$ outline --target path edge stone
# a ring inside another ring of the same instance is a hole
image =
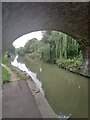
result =
[[[37,87],[35,83],[30,79],[28,80],[26,80],[31,91],[33,96],[34,96],[36,103],[41,114],[42,118],[58,118],[58,117],[52,109],[48,102],[44,96]]]

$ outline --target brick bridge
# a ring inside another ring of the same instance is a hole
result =
[[[11,49],[12,47],[12,42],[16,39],[24,34],[32,32],[39,30],[54,30],[61,31],[71,36],[77,40],[79,42],[82,49],[83,55],[83,62],[81,70],[81,72],[83,75],[90,76],[90,40],[88,36],[89,27],[88,26],[89,21],[88,14],[89,3],[88,2],[82,3],[84,2],[78,3],[67,3],[64,2],[60,3],[52,3],[54,2],[45,3],[41,2],[43,3],[35,2],[37,3],[32,2],[27,3],[13,2],[15,3],[8,2],[6,3],[2,3],[2,28],[3,26],[2,32],[3,36],[2,46],[3,53],[4,52]]]

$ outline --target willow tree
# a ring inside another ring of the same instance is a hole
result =
[[[64,58],[67,59],[67,36],[68,35],[64,34],[64,38],[63,42],[64,48]]]

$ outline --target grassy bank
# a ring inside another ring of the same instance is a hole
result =
[[[3,83],[5,83],[10,82],[10,75],[7,70],[3,67],[2,68],[2,77]]]
[[[73,73],[78,74],[85,77],[89,77],[87,76],[86,76],[80,73],[80,69],[82,62],[82,56],[81,55],[72,59],[61,59],[63,60],[59,59],[58,59],[54,65],[55,65],[56,63],[57,67],[62,68]],[[32,54],[29,53],[24,56],[24,57],[27,62],[28,59],[28,63],[30,59],[31,61],[31,58],[33,62],[36,61],[38,63],[44,62],[45,61],[41,60],[37,57],[34,58],[32,55]],[[52,64],[52,65],[54,64],[46,62],[44,63]]]
[[[8,55],[4,55],[2,58],[2,63],[4,64],[11,69],[11,71],[15,73],[17,77],[21,80],[27,80],[29,78],[24,74],[17,68],[16,68],[10,64],[9,59],[7,56]],[[10,82],[10,75],[7,70],[3,67],[2,68],[2,77],[3,83]]]
[[[19,79],[20,80],[27,80],[28,78],[29,77],[25,75],[27,74],[25,73],[17,68],[16,68],[12,66],[12,70],[16,75]]]

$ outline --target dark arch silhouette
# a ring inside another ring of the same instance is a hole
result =
[[[51,30],[61,31],[71,36],[77,40],[79,42],[83,52],[83,63],[82,67],[81,72],[83,75],[90,76],[90,41],[88,37],[88,13],[89,3],[82,2],[82,3],[63,3],[58,2],[54,3],[48,2],[50,3],[36,2],[28,2],[30,3],[24,2],[26,3],[22,2],[23,3],[18,2],[10,3],[12,2],[8,2],[6,3],[2,3],[2,22],[3,32],[2,30],[3,35],[2,48],[3,52],[4,52],[11,49],[11,43],[17,38],[23,35],[24,34],[29,33],[35,31],[39,31],[44,29]]]

